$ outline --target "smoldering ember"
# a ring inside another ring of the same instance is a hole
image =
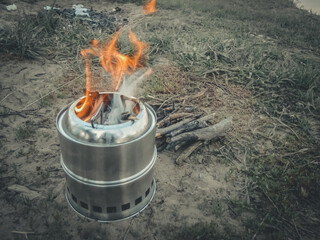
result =
[[[196,1],[136,0],[67,2],[63,1],[0,1],[0,88],[0,146],[2,154],[1,162],[0,227],[1,239],[223,239],[320,239],[320,173],[319,169],[320,111],[320,48],[320,16],[299,8],[290,0],[264,2],[235,0]]]

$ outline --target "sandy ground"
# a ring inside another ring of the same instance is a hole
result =
[[[232,219],[226,205],[219,202],[227,197],[234,198],[241,189],[234,182],[225,180],[229,167],[210,156],[210,151],[202,151],[180,167],[173,162],[178,155],[169,152],[159,153],[155,168],[155,178],[157,182],[157,191],[153,200],[146,210],[130,220],[107,224],[103,224],[84,220],[71,210],[65,199],[64,194],[65,177],[60,165],[59,152],[59,142],[55,125],[55,118],[59,110],[76,99],[50,97],[47,101],[41,104],[40,98],[56,88],[53,82],[59,78],[63,78],[63,69],[60,65],[47,63],[41,65],[37,62],[9,62],[2,65],[0,69],[1,89],[1,108],[3,113],[7,108],[15,112],[7,116],[4,112],[1,118],[1,190],[0,202],[1,210],[0,231],[6,239],[13,239],[12,231],[36,232],[38,234],[48,233],[50,226],[63,221],[63,229],[76,239],[83,238],[87,235],[95,234],[95,230],[99,228],[98,235],[106,232],[108,239],[121,239],[129,228],[126,239],[153,239],[153,235],[158,239],[165,239],[160,231],[168,225],[180,227],[184,224],[191,224],[201,221],[215,221],[213,209],[215,204],[221,204],[221,210],[230,223],[238,226],[237,222]],[[8,190],[9,185],[18,184],[40,193],[40,197],[30,201],[24,200],[23,196]],[[17,139],[17,132],[25,123],[36,132],[26,139]],[[58,233],[53,232],[53,237]]]
[[[81,92],[72,92],[73,81],[68,79],[63,64],[47,61],[24,61],[2,58],[0,64],[0,78],[1,84],[0,101],[1,117],[0,121],[1,157],[0,229],[1,239],[25,239],[24,233],[17,233],[13,231],[30,232],[28,239],[166,239],[166,226],[182,227],[186,224],[192,224],[202,221],[208,222],[213,221],[218,225],[226,221],[237,230],[242,230],[240,221],[235,219],[224,199],[235,199],[242,194],[244,180],[235,173],[230,173],[231,167],[220,161],[219,157],[212,154],[216,147],[215,143],[211,143],[198,151],[185,163],[181,166],[177,166],[174,162],[178,154],[170,152],[159,152],[155,168],[155,178],[157,182],[157,192],[152,202],[142,213],[131,219],[119,222],[104,224],[96,222],[90,222],[80,217],[68,206],[64,196],[65,176],[60,164],[60,148],[55,123],[56,114],[65,106],[81,96]],[[229,102],[220,106],[207,106],[206,111],[212,112],[217,109],[221,116],[227,112],[229,116],[243,114],[245,119],[252,119],[250,104],[245,110],[241,107],[249,98],[225,95],[221,89],[217,88],[213,94],[221,102]],[[39,193],[40,197],[30,200],[26,199],[20,194],[8,189],[12,184],[19,184]],[[14,19],[16,12],[6,12],[1,4],[2,24],[7,19]],[[17,2],[18,7],[24,6],[32,11],[37,8],[24,2]],[[237,126],[242,126],[242,130],[246,132],[248,125],[235,121]],[[124,14],[129,13],[131,8],[124,6]],[[29,135],[21,130],[31,130]],[[26,139],[18,134],[27,134]],[[42,0],[37,6],[44,5]],[[106,5],[105,9],[113,6]]]

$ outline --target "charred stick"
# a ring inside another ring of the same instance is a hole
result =
[[[95,128],[94,123],[96,119],[97,119],[99,115],[102,115],[102,111],[104,103],[102,102],[101,102],[98,108],[94,114],[91,118],[90,120],[92,128]],[[102,122],[101,118],[100,119]]]
[[[207,121],[214,118],[216,114],[214,113],[213,113],[193,121],[185,124],[178,128],[168,133],[167,136],[172,137],[176,136],[184,132],[187,132],[203,128],[208,127],[208,124],[205,122]]]
[[[196,142],[189,146],[184,152],[180,154],[178,158],[176,159],[175,163],[179,165],[181,165],[193,152],[201,146],[203,145],[203,142],[201,141],[197,142]]]
[[[174,146],[174,151],[178,151],[181,147],[185,145],[186,142],[183,142],[179,144]]]
[[[208,124],[204,122],[200,122],[196,120],[185,124],[180,127],[179,128],[172,131],[167,134],[166,135],[166,136],[171,137],[173,137],[180,134],[184,132],[189,132],[194,130],[203,128],[208,127]]]
[[[170,123],[170,121],[181,118],[186,117],[190,117],[194,115],[191,113],[176,113],[171,115],[170,115],[166,118],[162,120],[157,123],[157,127],[159,128],[165,125],[166,124]]]
[[[166,147],[167,144],[165,139],[161,139],[163,140],[158,140],[156,141],[156,145],[158,152],[159,152],[163,151]]]
[[[190,144],[190,142],[189,141],[186,141],[182,142],[178,142],[180,143],[172,142],[167,143],[166,148],[166,150],[172,150],[177,151],[182,147],[188,144]]]
[[[160,128],[164,126],[169,124],[170,123],[170,119],[167,117],[164,118],[157,123],[157,127]]]
[[[171,125],[168,127],[160,129],[157,130],[156,137],[158,138],[176,129],[193,120],[195,119],[192,118],[187,118],[175,124]]]
[[[121,120],[123,121],[128,120],[129,116],[130,118],[131,113],[127,112],[123,112],[121,115]]]
[[[168,139],[170,145],[177,145],[185,141],[195,141],[202,140],[207,141],[220,136],[223,136],[226,131],[232,126],[232,117],[228,117],[230,118],[225,119],[218,123],[214,125],[204,128],[200,129],[190,132],[183,133],[177,136],[175,136],[170,139]]]

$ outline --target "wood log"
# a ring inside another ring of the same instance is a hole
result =
[[[158,138],[178,128],[187,123],[192,121],[193,120],[195,119],[193,118],[187,118],[175,124],[168,126],[170,127],[162,128],[157,130],[156,137]]]
[[[180,134],[184,132],[189,132],[198,129],[208,127],[208,124],[204,122],[200,122],[196,120],[195,120],[182,125],[182,126],[177,129],[174,130],[166,134],[167,137],[173,137]]]
[[[232,126],[232,117],[228,117],[230,118],[225,119],[218,123],[214,125],[204,128],[200,129],[190,132],[186,132],[179,135],[175,136],[170,139],[168,139],[170,146],[174,146],[186,141],[197,141],[199,140],[208,141],[220,136],[223,136],[228,129]]]
[[[193,114],[191,113],[176,113],[172,114],[162,120],[157,123],[157,127],[160,128],[165,125],[170,123],[170,121],[181,118],[184,118],[193,116]]]
[[[214,113],[213,113],[198,119],[185,124],[178,128],[168,133],[166,136],[171,137],[173,137],[178,135],[184,132],[189,132],[198,129],[208,127],[208,124],[205,122],[214,118],[216,114]]]

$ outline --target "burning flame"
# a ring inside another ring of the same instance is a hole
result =
[[[156,0],[149,0],[145,3],[147,4],[143,7],[144,13],[146,15],[151,14],[155,12],[156,12]]]
[[[108,43],[104,45],[97,40],[92,40],[88,49],[82,49],[81,52],[85,62],[86,82],[86,96],[76,105],[75,110],[77,116],[83,120],[88,122],[92,116],[96,111],[101,103],[107,100],[102,97],[98,93],[90,92],[91,80],[91,68],[90,59],[93,55],[99,57],[101,65],[105,71],[111,73],[112,85],[113,90],[117,91],[121,83],[124,74],[132,74],[137,68],[144,67],[143,61],[146,49],[148,48],[148,44],[139,41],[132,31],[129,32],[129,39],[133,46],[133,53],[130,55],[123,54],[118,51],[117,44],[120,32],[118,31]]]

